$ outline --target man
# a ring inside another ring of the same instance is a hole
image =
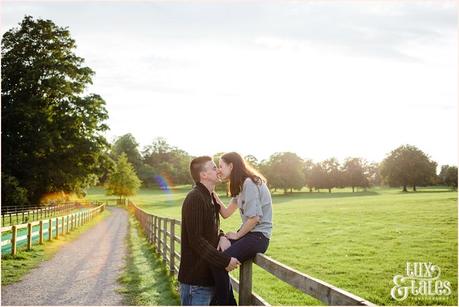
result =
[[[211,157],[203,156],[191,160],[190,172],[195,184],[184,200],[182,207],[181,246],[181,259],[178,277],[180,284],[181,305],[209,305],[214,294],[214,282],[210,266],[231,271],[241,265],[237,259],[224,254],[216,249],[226,241],[223,231],[219,230],[219,207],[212,194],[218,181],[217,168]]]

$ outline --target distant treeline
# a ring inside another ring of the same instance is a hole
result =
[[[333,188],[351,187],[354,192],[356,187],[365,189],[372,186],[387,185],[394,187],[402,187],[405,192],[409,186],[415,191],[417,186],[438,185],[446,185],[457,188],[457,167],[448,165],[442,166],[440,174],[436,174],[437,163],[433,161],[423,152],[414,146],[403,145],[389,153],[381,163],[370,163],[361,157],[349,157],[341,163],[335,158],[327,159],[316,163],[310,159],[304,159],[292,152],[273,153],[268,159],[260,161],[253,155],[248,155],[244,157],[247,162],[262,173],[266,178],[271,189],[287,192],[308,187],[310,191],[318,191],[324,189],[331,193]],[[144,187],[150,187],[158,185],[158,175],[168,179],[175,184],[188,184],[192,182],[189,173],[189,164],[192,157],[185,151],[171,145],[163,138],[157,138],[140,153],[138,144],[132,134],[126,134],[115,140],[112,146],[111,158],[115,160],[122,154],[126,154],[128,160],[133,166]],[[216,164],[223,152],[214,154]]]

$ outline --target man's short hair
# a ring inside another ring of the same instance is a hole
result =
[[[201,156],[196,158],[195,158],[191,161],[190,166],[190,172],[192,177],[195,182],[196,183],[200,182],[200,172],[204,171],[204,167],[205,165],[208,161],[212,161],[212,158],[209,156]]]

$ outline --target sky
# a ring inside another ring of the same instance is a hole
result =
[[[1,34],[18,25],[25,15],[51,20],[60,26],[68,28],[77,45],[75,53],[85,59],[85,64],[96,72],[88,92],[100,94],[105,101],[110,118],[107,122],[111,129],[106,134],[108,141],[127,133],[132,133],[142,149],[158,136],[193,155],[212,155],[218,152],[237,151],[244,155],[251,154],[261,160],[276,152],[291,151],[302,157],[319,161],[330,158],[362,157],[378,163],[392,150],[403,144],[415,145],[440,164],[457,164],[458,148],[458,38],[457,1],[406,1],[112,1],[1,1]]]

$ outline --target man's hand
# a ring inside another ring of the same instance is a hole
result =
[[[231,259],[228,265],[225,269],[229,272],[235,269],[241,264],[236,258],[232,257],[231,258]]]
[[[233,240],[238,240],[239,238],[239,236],[237,232],[229,232],[225,235],[228,239]]]
[[[217,249],[218,250],[223,252],[224,251],[231,246],[231,241],[230,243],[229,239],[224,236],[221,236],[218,244]]]

